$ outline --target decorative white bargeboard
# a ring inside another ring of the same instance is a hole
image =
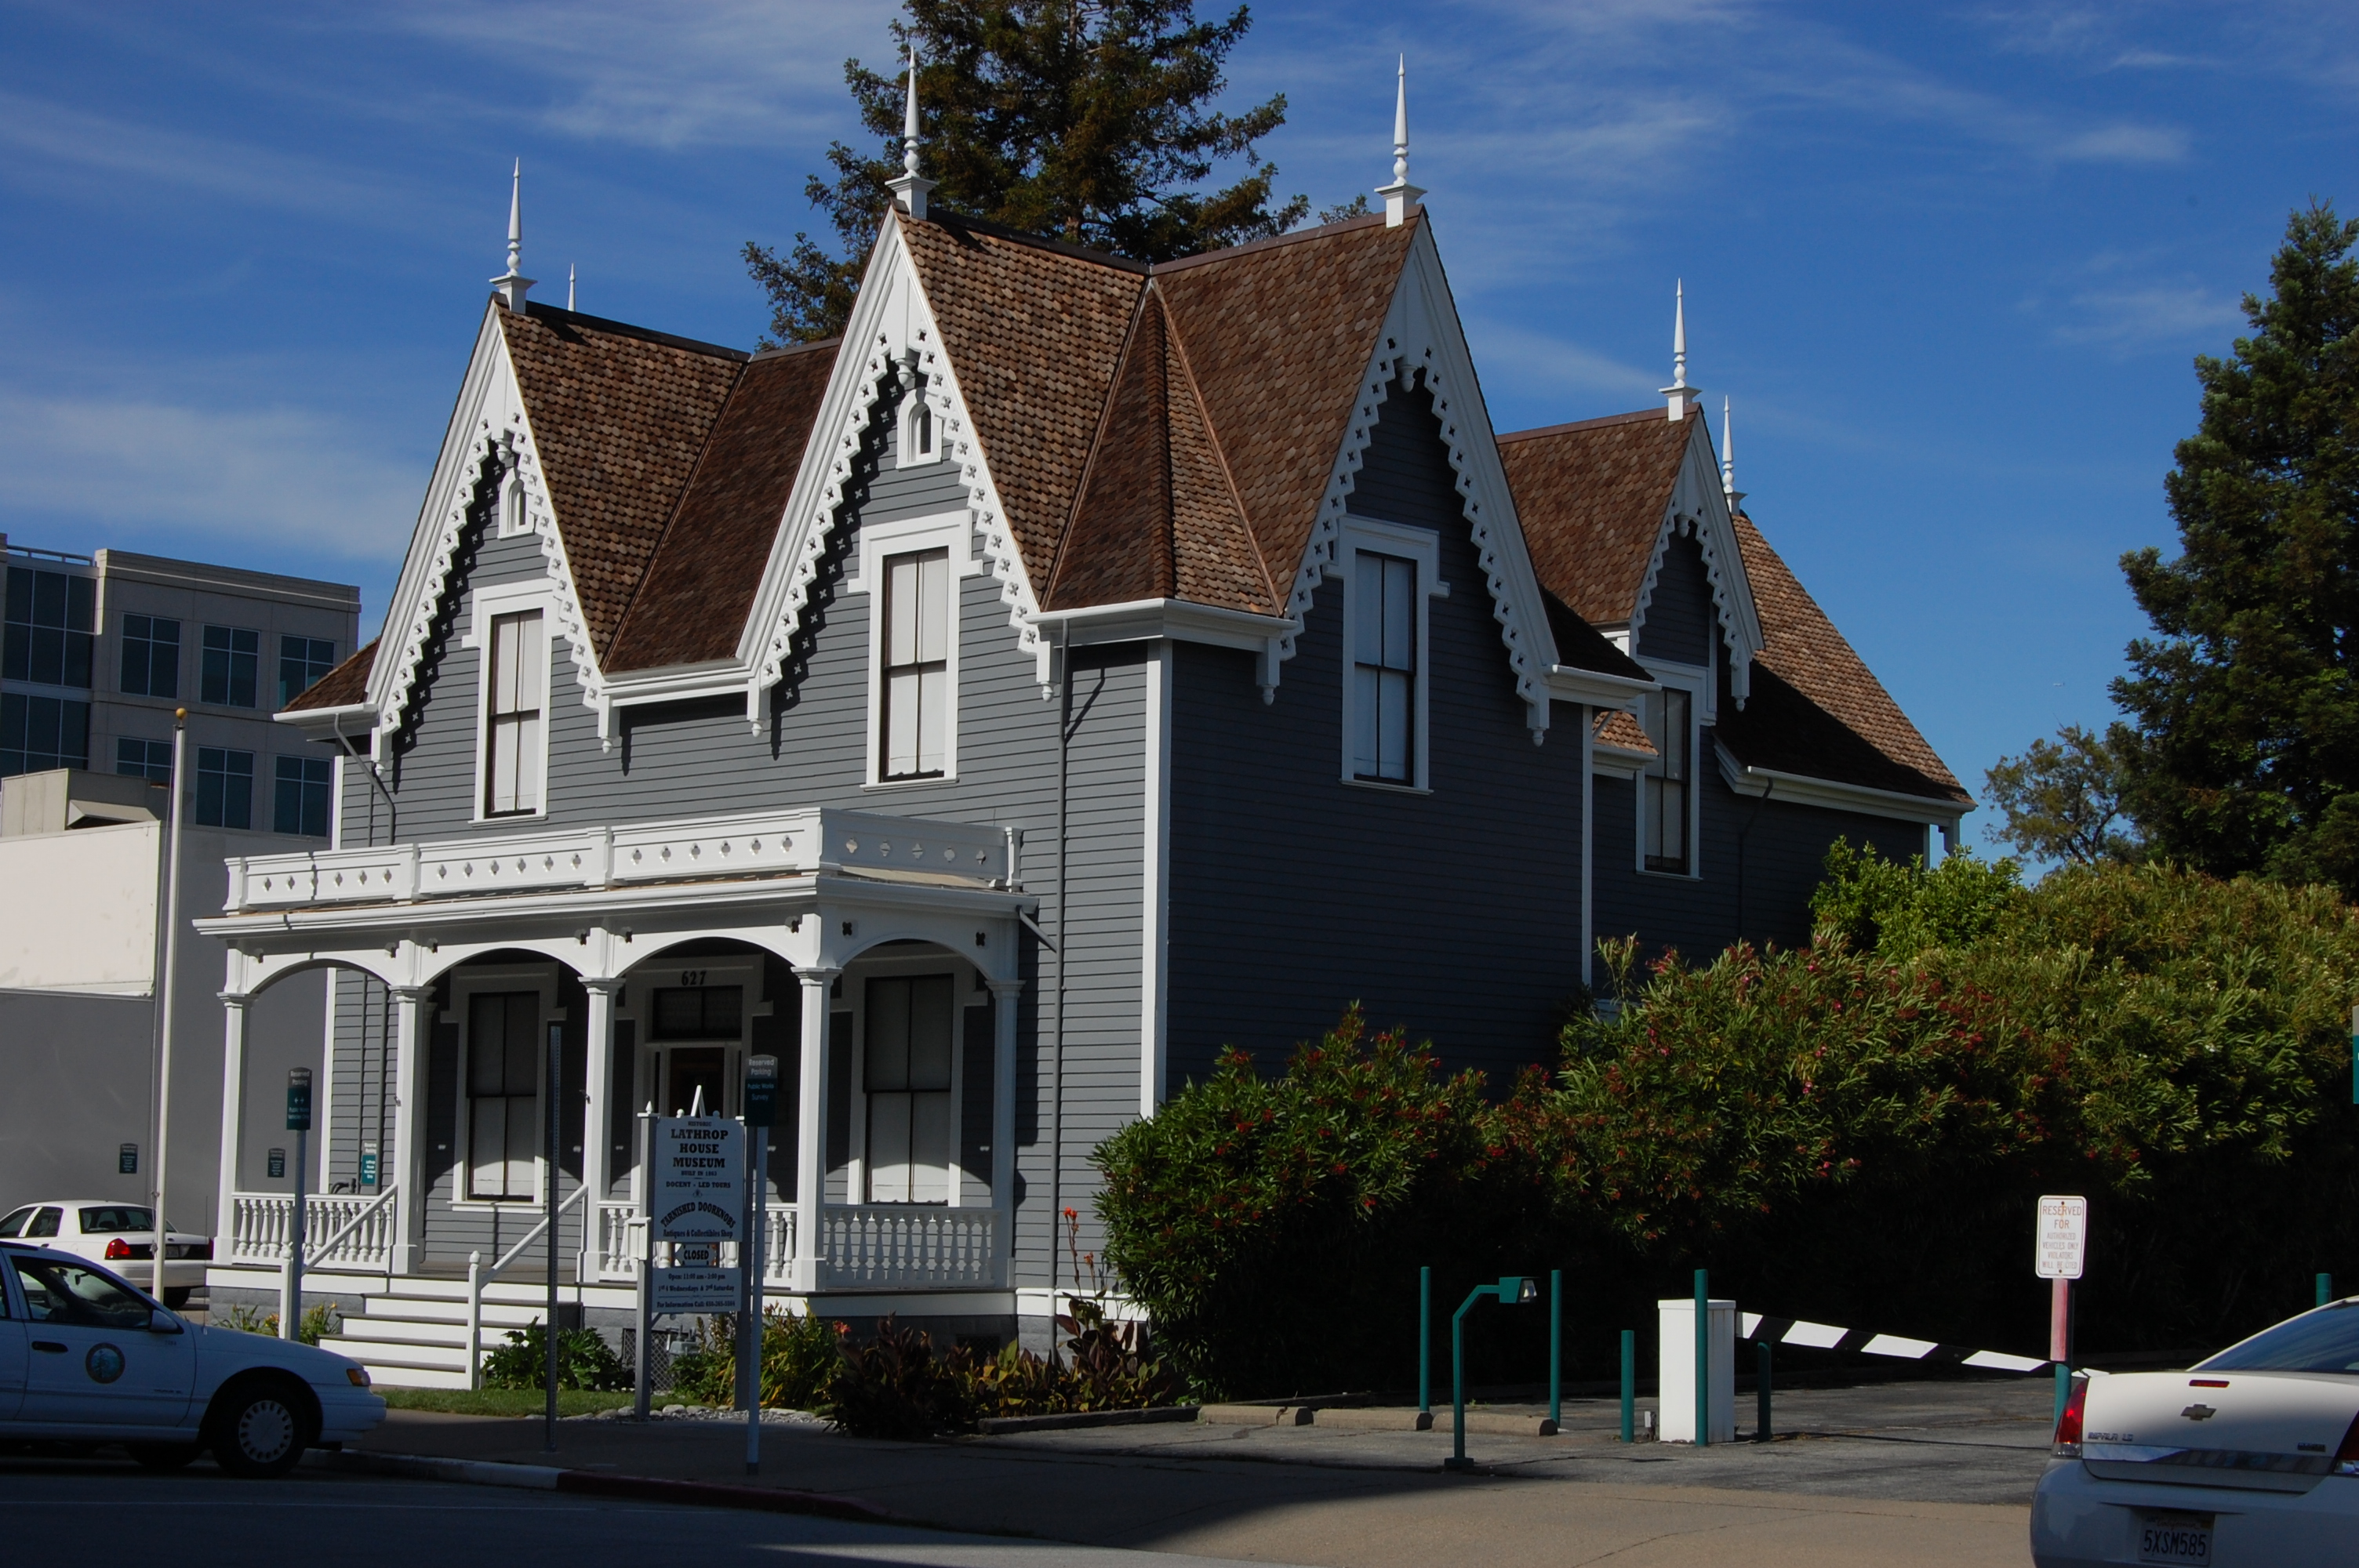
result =
[[[1005,885],[1008,877],[1008,830],[986,825],[956,824],[828,808],[230,859],[226,914],[375,902],[415,902],[496,893],[579,890],[668,881],[847,871],[911,873],[951,877],[978,886]]]

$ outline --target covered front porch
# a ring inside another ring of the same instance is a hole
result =
[[[322,1191],[306,1198],[306,1271],[325,1289],[426,1295],[466,1281],[470,1303],[545,1277],[548,1199],[559,1199],[558,1271],[569,1298],[589,1312],[628,1309],[646,1254],[647,1118],[691,1108],[739,1115],[747,1057],[776,1055],[783,1087],[766,1180],[765,1288],[774,1295],[829,1298],[824,1311],[913,1310],[921,1298],[958,1297],[957,1315],[991,1315],[1010,1287],[1016,1065],[1031,902],[1016,880],[1020,838],[1009,829],[819,809],[234,860],[226,910],[199,925],[228,945],[222,1182],[215,1288],[275,1280],[293,1232],[292,1181],[265,1178],[256,1147],[280,1142],[267,1087],[247,1085],[245,1022],[252,998],[285,976],[324,966],[340,969],[320,1087]],[[546,1084],[553,1058],[559,1085],[560,1158],[548,1159]]]

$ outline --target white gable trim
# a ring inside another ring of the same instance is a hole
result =
[[[1669,543],[1676,536],[1691,534],[1699,542],[1719,626],[1731,649],[1731,686],[1740,709],[1749,697],[1750,668],[1765,643],[1704,419],[1694,419],[1680,470],[1655,541],[1626,634],[1625,651],[1639,648],[1643,625]]]
[[[1535,742],[1549,726],[1549,673],[1559,660],[1481,392],[1427,217],[1414,236],[1360,389],[1288,598],[1288,615],[1299,626],[1308,615],[1319,584],[1334,561],[1349,497],[1390,385],[1400,374],[1422,369],[1434,398],[1462,508]],[[1266,664],[1265,692],[1277,685],[1279,665],[1295,654],[1296,633],[1272,640]]]
[[[880,387],[896,367],[914,373],[935,416],[938,450],[957,463],[968,493],[968,523],[979,533],[984,558],[997,581],[1020,647],[1037,655],[1046,681],[1047,652],[1037,625],[1038,603],[939,329],[902,234],[898,213],[888,213],[862,287],[740,646],[737,663],[751,723],[761,725],[763,695],[781,678],[793,639],[802,622]]]
[[[486,460],[497,455],[504,464],[513,461],[522,493],[526,526],[538,540],[547,573],[549,634],[566,640],[585,705],[603,716],[603,678],[588,634],[526,408],[495,311],[503,308],[495,302],[487,307],[462,387],[389,609],[369,688],[369,705],[386,730],[397,726],[419,676],[431,630],[447,589],[476,483]]]

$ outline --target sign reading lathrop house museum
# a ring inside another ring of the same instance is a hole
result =
[[[654,1270],[651,1309],[657,1314],[734,1312],[742,1304],[739,1269],[717,1266],[720,1246],[739,1242],[743,1216],[744,1130],[734,1119],[706,1118],[658,1118],[655,1124],[654,1184],[649,1213],[655,1238],[680,1245],[679,1264]]]

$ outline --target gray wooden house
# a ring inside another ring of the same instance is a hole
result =
[[[770,1170],[769,1290],[835,1316],[898,1313],[955,1333],[1036,1337],[1072,1274],[1063,1210],[1094,1250],[1090,1150],[1241,1044],[1273,1063],[1355,1000],[1500,1076],[1546,1055],[1597,936],[1626,929],[1690,947],[1744,928],[1790,935],[1808,867],[1839,831],[1905,847],[1968,804],[1898,715],[1716,485],[1702,420],[1657,413],[1609,501],[1591,495],[1623,453],[1580,427],[1503,443],[1491,427],[1419,192],[1397,178],[1383,213],[1155,266],[929,211],[923,180],[902,178],[842,340],[751,354],[529,302],[513,261],[485,312],[382,634],[281,716],[340,760],[336,838],[318,853],[236,861],[223,916],[230,1008],[216,1299],[268,1290],[292,1206],[259,1167],[270,1129],[241,1127],[245,1003],[290,974],[332,968],[339,1006],[323,1070],[329,1195],[314,1201],[314,1291],[346,1302],[346,1340],[388,1382],[463,1380],[467,1280],[529,1235],[557,1183],[567,1295],[593,1324],[626,1321],[643,1195],[635,1112],[737,1107],[747,1056],[777,1055],[786,1088]],[[1634,791],[1671,680],[1682,681],[1693,768],[1688,868],[1634,859]],[[538,1156],[542,1051],[560,1053],[568,1149],[553,1171]],[[481,1290],[495,1324],[531,1314],[538,1249]],[[1923,757],[1919,795],[1867,767],[1903,731]]]

